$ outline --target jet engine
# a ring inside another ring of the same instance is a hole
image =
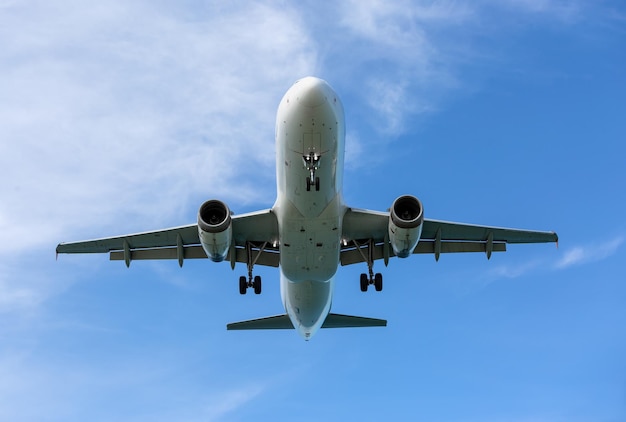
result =
[[[221,262],[226,258],[232,241],[232,226],[231,213],[228,207],[223,202],[216,200],[209,200],[202,204],[199,210],[198,217],[198,227],[200,242],[205,252],[210,259],[215,262]]]
[[[390,215],[388,231],[389,235],[389,241],[396,256],[405,258],[411,255],[419,240],[421,235],[423,222],[424,218],[423,213],[423,207],[420,201],[414,196],[405,195],[398,198],[394,201],[390,210]]]

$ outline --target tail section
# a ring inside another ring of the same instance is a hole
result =
[[[227,325],[227,330],[254,330],[277,329],[293,329],[294,327],[289,317],[285,314],[250,320],[231,323]]]
[[[385,327],[387,324],[387,320],[371,318],[330,313],[321,328],[343,328],[366,327]]]
[[[293,329],[294,327],[287,314],[231,323],[227,325],[227,330],[253,330],[276,329]],[[383,327],[387,325],[387,320],[364,317],[346,315],[330,313],[324,322],[321,328],[344,328],[367,327]]]

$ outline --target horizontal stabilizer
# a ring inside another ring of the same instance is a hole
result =
[[[330,313],[321,328],[338,328],[361,327],[370,327],[387,326],[387,320],[364,317],[345,315]]]
[[[293,325],[287,314],[283,315],[279,315],[256,319],[227,324],[227,330],[252,330],[275,329],[294,329]]]
[[[287,315],[277,315],[268,317],[238,322],[227,324],[227,330],[252,330],[275,329],[294,329],[293,324]],[[366,327],[387,326],[387,320],[371,318],[346,315],[336,314],[331,313],[327,317],[321,328],[338,328],[361,327]]]

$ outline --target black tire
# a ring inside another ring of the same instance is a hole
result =
[[[316,177],[315,180],[315,187],[316,191],[319,191],[320,189],[320,181],[319,177]]]
[[[311,179],[312,178],[308,177],[306,179],[306,190],[309,191],[311,190]]]
[[[240,294],[245,295],[247,291],[247,280],[245,276],[241,276],[239,280],[239,288]]]
[[[255,276],[254,279],[253,285],[254,289],[254,293],[258,295],[259,294],[261,293],[262,287],[261,277],[259,276]]]
[[[361,274],[360,279],[360,290],[363,292],[367,292],[368,288],[369,282],[368,278],[366,274]]]
[[[383,287],[383,277],[381,273],[376,273],[374,282],[375,290],[379,292],[382,291]]]

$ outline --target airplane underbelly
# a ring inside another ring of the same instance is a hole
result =
[[[343,110],[329,91],[325,99],[304,100],[296,95],[286,95],[279,108],[276,131],[279,168],[277,178],[279,183],[277,201],[274,209],[278,217],[280,237],[281,267],[288,279],[294,282],[309,280],[318,281],[327,281],[336,273],[339,261],[339,250],[342,218],[345,211],[341,198],[340,170],[343,159]]]
[[[333,278],[339,266],[343,215],[346,210],[341,194],[345,131],[342,105],[330,87],[323,81],[305,78],[286,93],[279,106],[276,125],[277,171],[277,199],[272,212],[276,214],[279,227],[281,290],[285,307],[293,323],[305,337],[319,328],[329,312],[332,294]]]
[[[295,283],[285,278],[283,273],[281,283],[284,306],[295,328],[301,332],[305,338],[306,338],[319,329],[323,323],[330,310],[333,286],[334,281],[332,278],[326,282],[304,281]]]
[[[326,281],[333,277],[337,270],[339,261],[340,229],[338,218],[312,220],[302,219],[287,219],[282,230],[281,251],[281,267],[284,274],[293,282],[298,282],[307,280],[320,281]]]
[[[286,199],[277,207],[280,238],[280,264],[283,272],[291,282],[298,282],[307,280],[320,281],[327,281],[335,275],[339,265],[343,214],[346,212],[340,194],[336,196],[326,205],[321,214],[315,217],[304,217],[292,202]]]

